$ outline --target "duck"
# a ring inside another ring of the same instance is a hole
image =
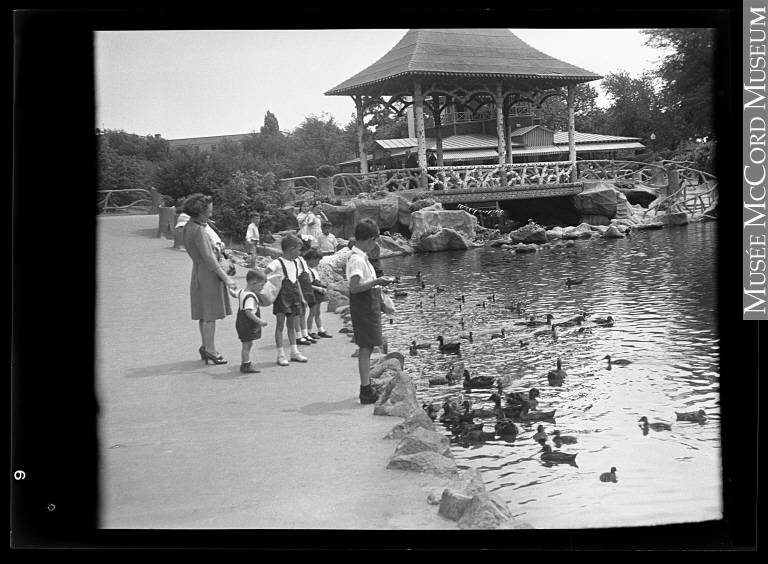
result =
[[[488,399],[494,402],[495,407],[494,409],[494,413],[497,419],[517,418],[525,405],[520,405],[512,406],[510,405],[502,407],[500,394],[494,392]]]
[[[393,293],[394,297],[399,298],[407,297],[408,295],[408,293],[404,291],[398,290]]]
[[[439,377],[434,377],[429,379],[430,386],[443,385],[449,385],[455,383],[457,379],[453,375],[453,366],[452,364],[445,376]]]
[[[562,444],[574,444],[578,442],[578,438],[571,436],[565,436],[561,435],[559,430],[555,430],[553,433],[553,441],[558,447]]]
[[[467,400],[464,400],[461,405],[464,411],[462,413],[459,407],[452,402],[448,402],[447,409],[448,407],[448,412],[441,415],[440,420],[441,423],[448,424],[452,426],[457,426],[464,422],[473,423],[475,418],[470,410],[471,403]],[[446,409],[446,405],[444,403],[444,410]]]
[[[609,315],[605,318],[595,318],[591,320],[592,323],[599,326],[613,326],[613,325],[615,321],[613,317]]]
[[[553,324],[553,327],[564,328],[568,328],[573,327],[580,326],[585,319],[584,317],[580,316],[576,316],[576,317],[566,321],[558,323]]]
[[[504,437],[512,437],[516,436],[519,432],[517,425],[510,419],[503,416],[503,413],[499,410],[501,417],[497,415],[498,419],[494,426],[497,435]]]
[[[461,438],[465,440],[479,441],[495,440],[495,433],[491,432],[486,432],[479,429],[472,428],[468,422],[464,422],[460,425],[461,429]]]
[[[483,389],[492,388],[495,384],[497,378],[490,376],[481,376],[471,377],[469,371],[465,369],[463,385],[465,389]]]
[[[427,349],[431,348],[431,343],[417,343],[415,340],[411,342],[411,345],[416,349]]]
[[[417,349],[415,346],[415,342],[409,346],[409,352],[410,356],[417,356],[418,352],[417,353]]]
[[[455,403],[447,400],[443,404],[443,411],[438,420],[442,423],[450,423],[451,419],[455,416],[454,412],[456,408]]]
[[[565,282],[567,286],[583,284],[584,283],[584,279],[577,279],[567,278]]]
[[[462,295],[458,297],[455,297],[454,299],[463,303],[465,303],[465,297],[462,293]]]
[[[557,369],[549,372],[547,376],[549,380],[560,380],[564,379],[567,375],[566,371],[562,370],[562,361],[560,357],[558,357],[557,362]]]
[[[541,456],[542,461],[554,463],[571,463],[575,462],[576,454],[568,454],[561,452],[553,452],[550,445],[545,444],[542,450],[543,452]]]
[[[469,342],[471,345],[474,341],[473,333],[471,330],[467,335],[463,335],[459,337],[462,339],[465,339],[469,341]]]
[[[486,302],[484,301],[475,305],[477,305],[479,307],[486,308]]]
[[[525,321],[515,322],[515,325],[522,326],[528,326],[530,322],[531,323],[535,323],[536,316],[535,315],[531,315],[527,321]]]
[[[439,286],[436,286],[435,289],[436,293],[440,293],[445,292],[445,289]]]
[[[420,285],[421,289],[425,289],[426,287],[425,282],[423,281],[421,281]]]
[[[612,359],[611,355],[607,355],[602,359],[604,360],[608,359],[608,367],[610,368],[613,364],[618,365],[627,365],[632,363],[632,361],[624,359],[620,359],[612,360]]]
[[[684,412],[676,412],[676,417],[678,421],[684,421],[703,422],[707,420],[708,418],[704,410],[700,408],[698,411]]]
[[[551,325],[552,320],[555,317],[551,314],[547,314],[546,321],[537,321],[533,318],[524,324],[530,327],[537,327],[547,325]]]
[[[649,423],[647,417],[643,416],[638,421],[643,423],[643,428],[646,432],[649,428],[657,432],[660,431],[671,430],[673,425],[661,422]]]
[[[505,328],[502,328],[500,333],[493,333],[490,337],[490,339],[502,339],[506,338]]]
[[[519,344],[521,348],[524,347],[528,346],[530,343],[530,341],[522,340],[521,341],[520,339]]]
[[[533,440],[542,444],[542,447],[547,440],[547,435],[544,430],[544,425],[538,425],[537,429],[537,433],[532,436]]]
[[[452,436],[460,438],[462,433],[464,429],[464,425],[466,425],[469,431],[482,431],[484,424],[481,420],[481,422],[475,423],[464,422],[451,425],[450,429]]]
[[[546,411],[536,411],[530,412],[529,407],[526,402],[523,407],[517,418],[522,421],[538,421],[545,420],[554,419],[556,410]]]
[[[433,422],[434,421],[435,421],[437,417],[438,409],[433,406],[435,405],[425,403],[421,406]]]
[[[438,348],[442,352],[460,352],[460,342],[445,343],[443,336],[438,336],[437,339],[440,344]]]
[[[550,329],[535,332],[533,335],[535,337],[547,336],[547,335],[551,336],[555,339],[557,339],[558,335],[556,326],[552,325]]]
[[[610,471],[600,474],[599,479],[602,482],[608,482],[617,483],[618,479],[616,474],[617,470],[615,467],[611,467]]]
[[[507,395],[507,405],[520,405],[526,402],[532,408],[536,408],[538,404],[538,400],[536,398],[540,396],[540,391],[536,388],[531,388],[526,394],[522,392],[513,392]]]

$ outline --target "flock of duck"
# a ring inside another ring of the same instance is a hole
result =
[[[533,387],[526,391],[504,391],[510,382],[495,376],[471,375],[469,370],[463,370],[462,378],[456,377],[453,365],[444,377],[429,378],[430,386],[451,386],[460,382],[465,391],[494,390],[487,399],[494,407],[475,406],[461,393],[458,398],[448,396],[440,407],[426,402],[422,407],[432,420],[443,424],[451,433],[454,440],[463,444],[497,440],[514,441],[521,433],[519,425],[544,422],[555,423],[556,410],[539,410],[540,389]],[[543,337],[559,338],[563,331],[578,337],[590,332],[595,328],[611,328],[617,322],[611,315],[596,317],[585,311],[580,311],[574,316],[558,323],[550,312],[541,320],[534,314],[513,325],[533,329],[540,329],[524,339],[514,338],[515,345],[526,348],[532,339]],[[548,435],[542,423],[538,425],[532,441],[541,444],[540,459],[545,465],[562,464],[576,465],[577,454],[567,452],[560,447],[577,443],[577,437],[564,435],[556,428]],[[478,339],[491,340],[512,338],[506,329],[476,335],[471,331],[460,337],[472,345]],[[441,335],[436,335],[437,351],[444,354],[461,354],[462,340],[449,342]],[[548,372],[547,380],[550,385],[559,386],[566,380],[567,374],[562,365],[562,359],[557,357],[556,368]],[[643,433],[669,431],[672,427],[670,423],[650,422],[644,415],[639,421]],[[708,419],[706,413],[701,410],[688,412],[675,412],[677,420],[702,423]],[[632,364],[630,360],[615,358],[609,354],[600,359],[607,362],[607,369]],[[420,351],[432,348],[432,343],[422,343],[412,340],[409,347],[409,355],[418,356]],[[617,483],[617,467],[611,467],[610,471],[600,474],[599,481]],[[519,301],[503,307],[525,317],[525,305]],[[485,309],[497,302],[493,294],[475,306]],[[583,280],[568,278],[565,282],[566,287],[582,284]],[[438,286],[428,296],[435,302],[437,294],[446,291]],[[428,290],[419,272],[416,277],[420,290]],[[459,311],[463,311],[466,297],[462,295],[454,298],[459,302]],[[401,298],[407,296],[407,292],[397,290],[394,295]],[[493,421],[493,430],[486,430],[486,422]],[[465,325],[463,316],[459,322],[462,331]],[[423,308],[423,301],[417,305]]]

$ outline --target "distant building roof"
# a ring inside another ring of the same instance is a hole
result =
[[[365,93],[372,85],[405,75],[462,76],[491,76],[513,78],[545,79],[555,85],[575,84],[604,78],[599,75],[554,58],[535,49],[520,39],[507,29],[412,29],[386,54],[373,64],[325,93],[325,95],[345,95],[353,93]]]
[[[239,141],[249,136],[251,134],[233,134],[229,135],[186,138],[170,139],[168,140],[170,147],[173,147],[191,145],[216,144],[221,143],[225,140],[235,141]]]

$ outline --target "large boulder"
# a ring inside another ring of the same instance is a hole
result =
[[[477,217],[462,210],[445,211],[439,203],[414,212],[410,214],[409,229],[413,237],[435,228],[448,228],[461,233],[470,239],[474,238],[477,225]]]
[[[474,494],[471,500],[459,520],[458,524],[461,529],[508,529],[515,528],[513,517],[507,506],[507,503],[498,495],[483,491]]]
[[[389,193],[386,197],[374,199],[362,198],[355,198],[350,202],[355,206],[354,221],[355,224],[364,219],[373,219],[381,230],[385,230],[394,228],[400,217],[401,204],[406,211],[410,206],[409,202],[400,196],[394,193]]]
[[[562,238],[565,239],[584,239],[592,237],[593,229],[588,223],[582,223],[577,226],[565,228],[563,231]]]
[[[412,433],[418,428],[422,428],[430,431],[434,431],[435,427],[434,423],[422,408],[413,412],[410,416],[400,423],[396,424],[384,437],[386,439],[401,439]]]
[[[380,246],[381,252],[380,256],[383,258],[393,255],[403,255],[401,254],[409,255],[415,252],[413,248],[406,240],[399,238],[395,238],[385,235],[381,235],[378,241]]]
[[[540,228],[536,229],[522,231],[518,230],[509,232],[509,237],[512,244],[516,244],[520,243],[527,244],[540,244],[548,242],[545,228]]]
[[[462,474],[460,479],[453,482],[443,490],[440,499],[440,507],[438,512],[445,517],[455,521],[459,520],[470,505],[475,495],[486,492],[482,477],[479,471],[474,468],[469,468]]]
[[[374,407],[374,415],[386,415],[407,418],[416,410],[421,409],[419,405],[414,386],[409,376],[400,371],[383,389]]]
[[[579,194],[573,196],[573,205],[580,214],[599,215],[605,216],[611,219],[617,217],[617,211],[620,207],[624,208],[624,214],[628,205],[626,197],[609,182],[601,181],[592,182],[584,181],[584,190]]]
[[[458,476],[458,470],[455,459],[446,457],[435,452],[427,451],[411,454],[393,456],[387,466],[388,469],[394,469],[427,473],[442,477],[454,479]]]
[[[395,449],[394,456],[414,454],[420,452],[435,452],[447,458],[453,458],[450,447],[450,443],[448,439],[444,434],[417,426],[412,433],[404,437]]]
[[[464,237],[462,233],[446,228],[434,234],[429,235],[421,239],[414,247],[418,252],[439,252],[447,250],[465,250],[475,246],[472,241]]]
[[[356,206],[351,204],[340,206],[335,206],[328,204],[323,204],[323,211],[328,218],[333,224],[332,232],[337,238],[348,239],[354,236],[355,222],[355,212]]]
[[[604,232],[602,233],[601,237],[608,238],[624,238],[625,236],[619,229],[616,225],[611,225],[606,228]]]
[[[596,226],[601,226],[599,225],[607,226],[611,222],[610,218],[604,215],[596,214],[580,214],[579,219],[580,223],[585,223]]]

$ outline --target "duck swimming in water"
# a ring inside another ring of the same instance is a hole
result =
[[[434,421],[435,421],[437,417],[438,409],[433,406],[435,405],[425,403],[421,406],[433,422]]]
[[[562,370],[562,361],[560,357],[558,357],[557,362],[557,369],[549,372],[547,376],[549,380],[560,380],[564,379],[567,375],[566,371]]]
[[[556,410],[546,411],[536,411],[530,412],[528,404],[524,404],[523,409],[517,417],[520,421],[538,421],[554,419]]]
[[[502,339],[506,338],[505,328],[502,328],[500,333],[493,333],[490,338],[491,339]]]
[[[613,326],[615,321],[613,317],[609,315],[605,318],[596,318],[591,320],[592,323],[599,326],[608,327]]]
[[[529,407],[534,409],[538,406],[538,401],[536,398],[540,396],[540,391],[536,388],[531,388],[527,393],[521,392],[513,392],[507,395],[507,405],[520,405],[527,403]]]
[[[546,442],[548,438],[543,425],[539,425],[537,428],[537,433],[532,436],[533,440],[540,443],[543,446]]]
[[[485,389],[492,388],[495,384],[497,378],[490,376],[481,376],[471,377],[469,371],[465,369],[463,385],[465,389]]]
[[[685,421],[702,422],[707,421],[708,417],[703,409],[697,411],[687,412],[675,412],[678,421]]]
[[[585,319],[585,318],[581,316],[577,316],[576,318],[562,322],[553,324],[553,327],[562,328],[568,328],[573,327],[580,326]]]
[[[617,483],[618,479],[616,474],[617,470],[615,467],[611,467],[610,472],[602,473],[599,477],[600,482],[608,482]]]
[[[567,278],[565,282],[566,285],[569,286],[583,284],[584,280],[585,279],[577,279]]]
[[[563,444],[576,444],[578,441],[576,437],[568,436],[562,436],[559,430],[555,430],[553,433],[553,441],[559,448]]]
[[[611,355],[607,355],[602,359],[604,360],[608,359],[608,365],[609,369],[612,365],[627,365],[632,363],[632,361],[621,359],[612,360],[612,359]]]
[[[524,408],[523,404],[512,406],[509,405],[502,407],[501,402],[501,396],[497,393],[493,393],[488,399],[494,402],[495,407],[494,411],[497,419],[513,418],[517,418]]]
[[[670,424],[659,422],[649,423],[647,418],[648,417],[644,416],[638,421],[643,423],[642,427],[646,433],[649,428],[655,431],[663,431],[672,429],[672,425]]]
[[[554,463],[571,463],[575,462],[576,454],[568,454],[561,452],[553,452],[550,446],[545,444],[543,447],[543,453],[541,456],[542,461]]]
[[[480,441],[495,440],[495,433],[491,432],[487,432],[474,428],[467,422],[464,422],[460,425],[461,431],[460,437],[465,440],[474,441]]]
[[[443,336],[438,336],[437,339],[440,344],[438,348],[442,352],[460,352],[460,342],[445,343]]]
[[[553,314],[547,314],[546,321],[537,321],[533,318],[524,324],[530,327],[537,327],[547,325],[551,325],[551,323],[554,318]]]
[[[399,291],[395,291],[393,295],[397,298],[407,297],[408,295],[408,293],[404,291],[401,291],[397,290]]]
[[[521,348],[529,345],[530,343],[529,341],[521,340],[519,342]]]
[[[412,346],[416,349],[427,349],[431,348],[431,343],[417,343],[415,340],[411,342]]]

